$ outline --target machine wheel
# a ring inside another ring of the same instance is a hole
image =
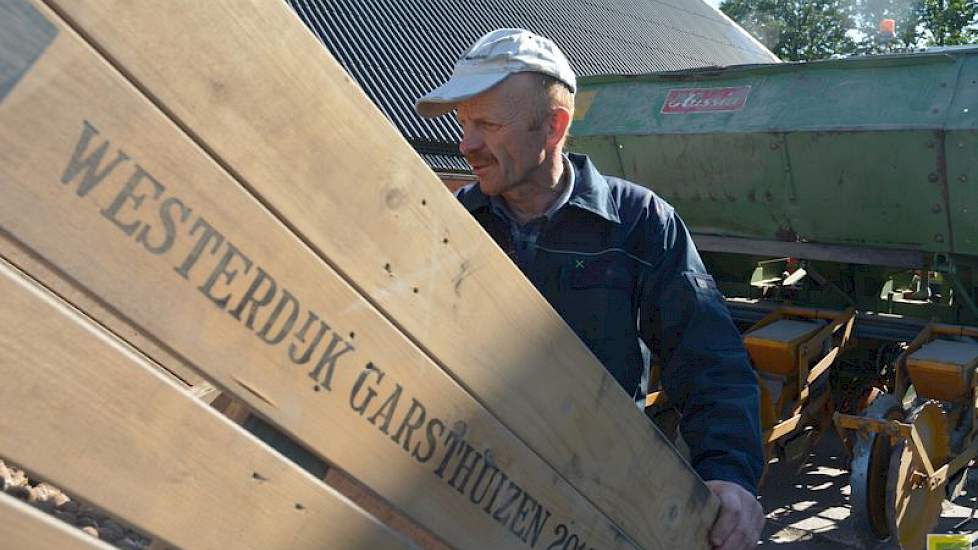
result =
[[[909,442],[904,440],[894,445],[890,460],[886,488],[887,515],[890,530],[903,550],[916,550],[925,548],[927,534],[934,528],[940,516],[945,495],[945,485],[930,488],[926,481],[921,481],[920,476],[924,468]],[[948,461],[950,456],[950,436],[945,413],[939,402],[929,401],[915,408],[908,419],[915,427],[934,468],[938,469]]]
[[[876,433],[856,432],[852,437],[852,460],[850,468],[850,478],[852,518],[857,531],[870,540],[868,542],[890,539],[891,531],[887,516],[886,498],[891,456],[893,449],[888,436]],[[891,394],[879,395],[866,409],[864,416],[875,419],[904,421],[905,413],[901,401]]]

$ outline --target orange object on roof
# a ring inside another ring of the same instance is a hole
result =
[[[879,33],[883,35],[895,36],[895,20],[891,18],[885,18],[880,21],[879,28]]]

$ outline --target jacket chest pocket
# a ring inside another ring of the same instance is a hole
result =
[[[630,261],[625,258],[607,258],[595,259],[584,257],[572,259],[571,265],[566,267],[567,273],[566,279],[568,288],[574,290],[602,289],[623,291],[630,294],[633,287],[634,276],[630,268]]]
[[[611,257],[607,258],[573,257],[569,265],[564,265],[560,296],[560,313],[585,341],[595,346],[607,345],[622,338],[633,337],[636,324],[636,315],[633,305],[636,274],[632,271],[631,261],[626,258]]]

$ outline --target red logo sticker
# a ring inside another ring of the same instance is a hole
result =
[[[670,90],[663,104],[661,112],[668,114],[676,114],[706,112],[739,111],[744,107],[752,86],[742,86],[740,87],[708,88],[691,88]]]

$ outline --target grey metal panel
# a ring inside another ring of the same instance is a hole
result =
[[[459,155],[436,154],[420,152],[420,155],[428,164],[432,169],[438,171],[465,174],[470,173],[470,169],[467,163]]]
[[[931,257],[928,253],[917,250],[887,249],[801,242],[772,241],[755,239],[698,234],[694,234],[695,243],[699,251],[742,254],[772,257],[787,257],[864,265],[875,265],[902,268],[921,268],[927,265]]]
[[[451,115],[425,121],[414,113],[414,100],[446,80],[456,59],[478,37],[492,29],[505,26],[526,28],[553,39],[564,51],[579,77],[600,74],[634,74],[708,66],[774,62],[776,57],[748,37],[746,33],[701,0],[286,0],[308,27],[409,141],[455,145],[461,140],[461,129]],[[437,162],[439,169],[454,169],[465,164],[455,151],[424,155],[429,162]]]
[[[29,70],[58,34],[57,28],[29,3],[22,0],[9,0],[0,4],[0,103],[12,91],[14,87]]]

